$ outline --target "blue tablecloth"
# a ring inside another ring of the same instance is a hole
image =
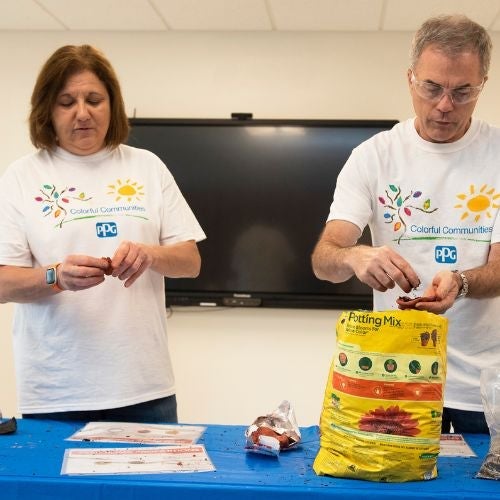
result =
[[[36,499],[97,500],[215,499],[291,499],[308,498],[359,499],[453,499],[500,499],[500,482],[474,478],[488,450],[489,435],[465,435],[466,440],[479,457],[475,458],[438,458],[438,479],[425,482],[397,483],[376,483],[365,481],[317,476],[311,468],[319,446],[318,427],[301,428],[303,440],[298,448],[284,452],[277,458],[247,453],[244,449],[244,426],[209,425],[201,440],[217,470],[213,472],[151,475],[60,476],[65,448],[125,446],[119,444],[64,441],[84,424],[51,421],[19,420],[17,434],[0,435],[0,500]]]

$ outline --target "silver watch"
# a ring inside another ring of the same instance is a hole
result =
[[[452,272],[459,275],[462,281],[462,284],[456,297],[455,300],[461,298],[465,297],[468,293],[469,287],[468,279],[467,279],[466,275],[458,270],[453,270]]]

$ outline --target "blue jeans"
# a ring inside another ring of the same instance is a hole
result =
[[[482,433],[487,434],[490,432],[483,412],[478,412],[446,408],[443,409],[442,422],[442,433],[449,433],[452,425],[455,433]]]
[[[73,411],[47,413],[23,414],[22,417],[29,419],[44,419],[82,421],[88,422],[93,421],[108,421],[150,423],[178,423],[176,395],[166,397],[125,407],[101,410]]]

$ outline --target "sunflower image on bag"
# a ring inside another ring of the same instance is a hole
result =
[[[316,474],[376,481],[395,482],[426,480],[437,477],[437,457],[439,453],[444,384],[446,373],[446,352],[447,318],[429,312],[413,310],[397,310],[381,312],[345,311],[339,317],[336,327],[336,343],[326,387],[320,422],[320,448],[313,466]]]

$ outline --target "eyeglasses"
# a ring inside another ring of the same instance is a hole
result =
[[[479,86],[468,86],[452,88],[447,88],[435,83],[425,81],[417,80],[412,70],[411,83],[412,83],[416,93],[423,99],[433,102],[439,102],[444,95],[448,95],[454,105],[460,105],[468,103],[477,99],[484,86],[484,79]]]

